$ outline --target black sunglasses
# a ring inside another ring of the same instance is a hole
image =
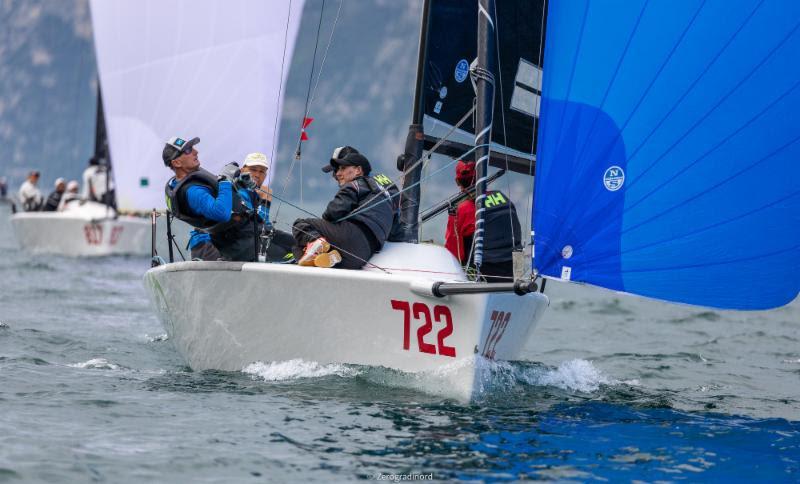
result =
[[[193,150],[193,146],[185,146],[182,148],[174,154],[170,161],[173,161],[178,158],[184,154],[190,154]]]

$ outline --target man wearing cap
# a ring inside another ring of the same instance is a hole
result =
[[[162,161],[176,174],[166,184],[165,191],[168,210],[177,218],[208,234],[213,245],[225,260],[254,261],[256,248],[256,229],[254,221],[254,200],[246,200],[233,185],[240,173],[237,163],[228,163],[219,177],[201,168],[198,153],[194,146],[200,142],[200,138],[194,138],[188,141],[178,137],[173,137],[167,141],[162,152]]]
[[[55,187],[54,191],[50,193],[43,207],[42,206],[42,211],[55,211],[57,210],[63,195],[66,190],[66,180],[63,178],[57,178],[54,185]]]
[[[292,247],[295,241],[292,235],[284,231],[275,229],[270,222],[269,216],[272,200],[271,190],[265,183],[268,170],[268,164],[266,154],[255,152],[247,155],[243,162],[242,175],[248,175],[252,181],[252,185],[260,199],[258,210],[260,223],[260,234],[269,240],[268,245],[262,238],[262,242],[266,247],[266,259],[270,261],[284,261],[293,259]]]
[[[40,175],[39,171],[34,170],[30,172],[24,183],[20,187],[18,194],[19,200],[24,211],[37,211],[41,208],[43,201],[43,197],[37,186]]]
[[[390,233],[395,217],[396,211],[390,191],[370,175],[371,166],[367,158],[352,147],[346,146],[335,149],[328,165],[323,168],[324,173],[333,173],[340,188],[333,200],[329,203],[321,218],[298,219],[293,225],[293,235],[298,244],[295,253],[304,253],[298,261],[299,265],[315,265],[319,267],[332,267],[336,265],[346,269],[360,269],[374,253],[380,250]],[[386,176],[384,182],[392,183]]]
[[[483,261],[479,271],[488,282],[509,282],[513,277],[513,251],[521,246],[521,229],[514,205],[506,195],[499,191],[487,191],[485,203]],[[475,265],[472,255],[476,213],[474,196],[471,196],[450,211],[445,234],[445,247],[463,264]],[[455,180],[461,191],[466,193],[475,183],[475,163],[459,160],[456,166]]]

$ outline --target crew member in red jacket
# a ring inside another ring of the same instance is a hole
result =
[[[515,206],[507,196],[499,191],[487,191],[484,216],[484,239],[483,262],[481,266],[481,273],[488,282],[507,282],[513,280],[513,251],[521,248],[521,230]],[[473,239],[475,231],[475,199],[472,195],[449,212],[445,238],[445,247],[464,265],[474,266],[474,256],[470,257],[473,250]],[[455,179],[462,192],[467,192],[475,183],[475,163],[458,160]]]

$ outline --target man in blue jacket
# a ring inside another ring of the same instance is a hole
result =
[[[256,260],[258,224],[256,214],[257,198],[252,191],[241,191],[234,189],[234,183],[239,174],[238,166],[234,163],[227,165],[220,176],[216,176],[200,167],[200,163],[195,145],[199,143],[199,138],[194,138],[188,141],[179,137],[172,137],[166,144],[162,152],[162,160],[176,175],[166,183],[165,192],[168,210],[177,218],[208,234],[213,245],[225,260],[248,261]]]

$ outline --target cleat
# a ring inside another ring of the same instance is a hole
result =
[[[340,262],[341,262],[342,258],[338,250],[334,249],[323,253],[316,256],[313,263],[316,267],[331,268]]]
[[[317,256],[330,250],[330,245],[325,238],[321,237],[307,244],[303,256],[298,261],[298,265],[305,266],[313,266],[315,265],[314,261]]]

